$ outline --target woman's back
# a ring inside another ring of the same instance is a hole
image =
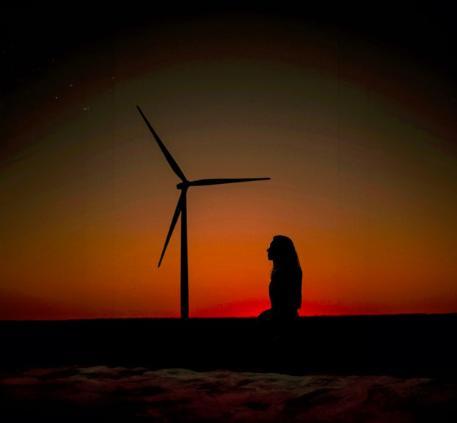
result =
[[[271,306],[273,313],[278,315],[287,314],[287,315],[296,314],[301,305],[301,285],[302,273],[300,268],[279,268],[272,271],[270,286],[269,287]]]

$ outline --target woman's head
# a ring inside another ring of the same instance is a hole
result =
[[[268,249],[267,248],[268,255],[268,259],[273,261],[274,264],[286,263],[288,264],[299,265],[298,258],[294,245],[292,241],[289,237],[282,235],[275,235],[273,239]]]

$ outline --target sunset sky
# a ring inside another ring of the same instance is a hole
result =
[[[178,195],[177,181],[135,108],[138,103],[189,178],[246,177],[272,177],[271,181],[189,189],[188,198],[190,317],[254,316],[267,307],[270,263],[265,251],[274,235],[283,234],[293,238],[303,270],[303,315],[426,312],[457,312],[457,127],[455,116],[457,105],[455,46],[450,37],[451,20],[423,11],[404,23],[406,14],[369,16],[362,22],[317,12],[307,15],[300,11],[241,11],[126,13],[118,10],[112,16],[83,12],[66,19],[62,9],[55,15],[37,15],[35,9],[10,10],[2,52],[7,77],[2,79],[0,175],[0,319],[51,319],[108,317],[170,317],[179,316],[179,229],[175,232],[160,270],[156,267]]]

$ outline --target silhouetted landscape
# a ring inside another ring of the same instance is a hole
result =
[[[111,416],[120,418],[134,415],[182,421],[230,420],[236,417],[243,421],[275,421],[283,417],[295,422],[307,416],[315,421],[366,421],[367,416],[397,416],[395,421],[449,421],[457,416],[456,401],[457,349],[453,341],[457,322],[457,315],[408,315],[317,317],[300,318],[287,332],[277,332],[267,323],[252,319],[121,319],[62,321],[0,321],[1,362],[0,387],[3,397],[8,399],[5,411],[7,416],[73,418]]]
[[[222,368],[237,370],[285,372],[292,374],[330,373],[365,374],[386,374],[406,376],[442,376],[455,375],[457,350],[453,339],[457,328],[457,314],[443,315],[410,315],[311,317],[300,318],[286,333],[275,334],[270,325],[253,319],[191,319],[187,321],[176,319],[116,319],[53,321],[30,321],[0,322],[2,353],[1,367],[3,371],[8,369],[44,366],[81,365],[146,366],[153,368],[179,367],[206,370]]]

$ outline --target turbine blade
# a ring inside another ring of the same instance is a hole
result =
[[[160,267],[161,263],[166,251],[167,247],[176,224],[182,210],[182,208],[183,196],[186,195],[184,191],[183,190],[178,200],[178,202],[172,218],[171,224],[168,232],[166,238],[162,252],[158,263],[158,267]]]
[[[192,181],[190,181],[189,186],[200,186],[213,185],[233,183],[247,182],[264,180],[268,180],[272,179],[268,177],[264,177],[262,178],[230,178],[208,179],[203,179]]]
[[[187,179],[177,163],[165,146],[158,135],[153,128],[139,106],[136,106],[140,114],[154,137],[166,159],[172,169],[175,173],[184,183]]]

